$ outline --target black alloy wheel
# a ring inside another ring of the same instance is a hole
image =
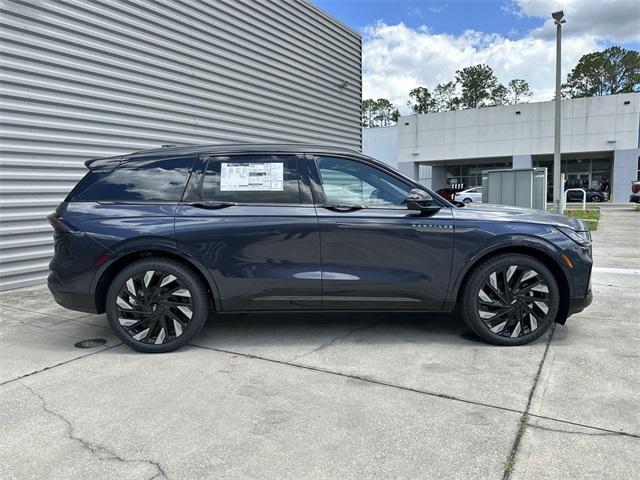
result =
[[[190,291],[179,281],[177,277],[167,272],[151,270],[135,274],[127,280],[116,299],[116,309],[118,316],[118,321],[125,329],[133,339],[145,343],[162,344],[182,335],[193,315],[193,307]]]
[[[144,352],[164,352],[176,349],[188,342],[200,329],[206,320],[208,312],[206,291],[198,277],[189,269],[178,262],[166,259],[151,259],[136,262],[123,270],[114,280],[109,291],[107,301],[107,313],[113,329],[123,341],[135,349]]]
[[[489,342],[504,345],[518,345],[527,343],[544,334],[556,318],[559,308],[559,290],[554,276],[542,262],[526,255],[510,254],[496,257],[480,266],[471,276],[464,293],[463,314],[466,322],[476,334]]]

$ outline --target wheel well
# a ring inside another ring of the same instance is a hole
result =
[[[472,273],[480,264],[486,260],[502,254],[516,253],[530,256],[540,261],[549,268],[557,282],[561,293],[559,310],[556,322],[564,324],[566,320],[569,308],[569,288],[568,281],[561,268],[549,255],[535,248],[518,246],[502,248],[498,250],[490,252],[477,260],[474,265],[466,273],[461,283],[457,293],[456,304],[459,304],[465,285]]]
[[[98,281],[95,292],[95,302],[98,313],[103,313],[105,310],[105,304],[107,292],[112,281],[121,270],[132,263],[138,260],[153,257],[161,257],[171,259],[181,263],[191,270],[194,274],[200,278],[208,292],[212,311],[216,311],[216,307],[211,286],[203,273],[192,263],[186,260],[181,256],[170,252],[159,250],[145,250],[130,253],[118,259],[105,270]]]

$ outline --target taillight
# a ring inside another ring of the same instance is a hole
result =
[[[58,217],[56,213],[52,213],[47,216],[47,219],[54,229],[63,233],[71,233],[72,229],[59,217]]]
[[[640,182],[636,182],[632,184],[632,192],[635,193],[640,193]]]

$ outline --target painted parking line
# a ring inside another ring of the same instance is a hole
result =
[[[615,268],[605,267],[594,267],[592,271],[599,273],[612,273],[628,275],[640,275],[640,269]]]

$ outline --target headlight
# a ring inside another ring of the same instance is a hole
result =
[[[585,229],[584,231],[576,231],[568,227],[555,227],[568,237],[578,244],[582,246],[587,246],[591,244],[591,236],[590,232],[584,223],[582,222]]]

